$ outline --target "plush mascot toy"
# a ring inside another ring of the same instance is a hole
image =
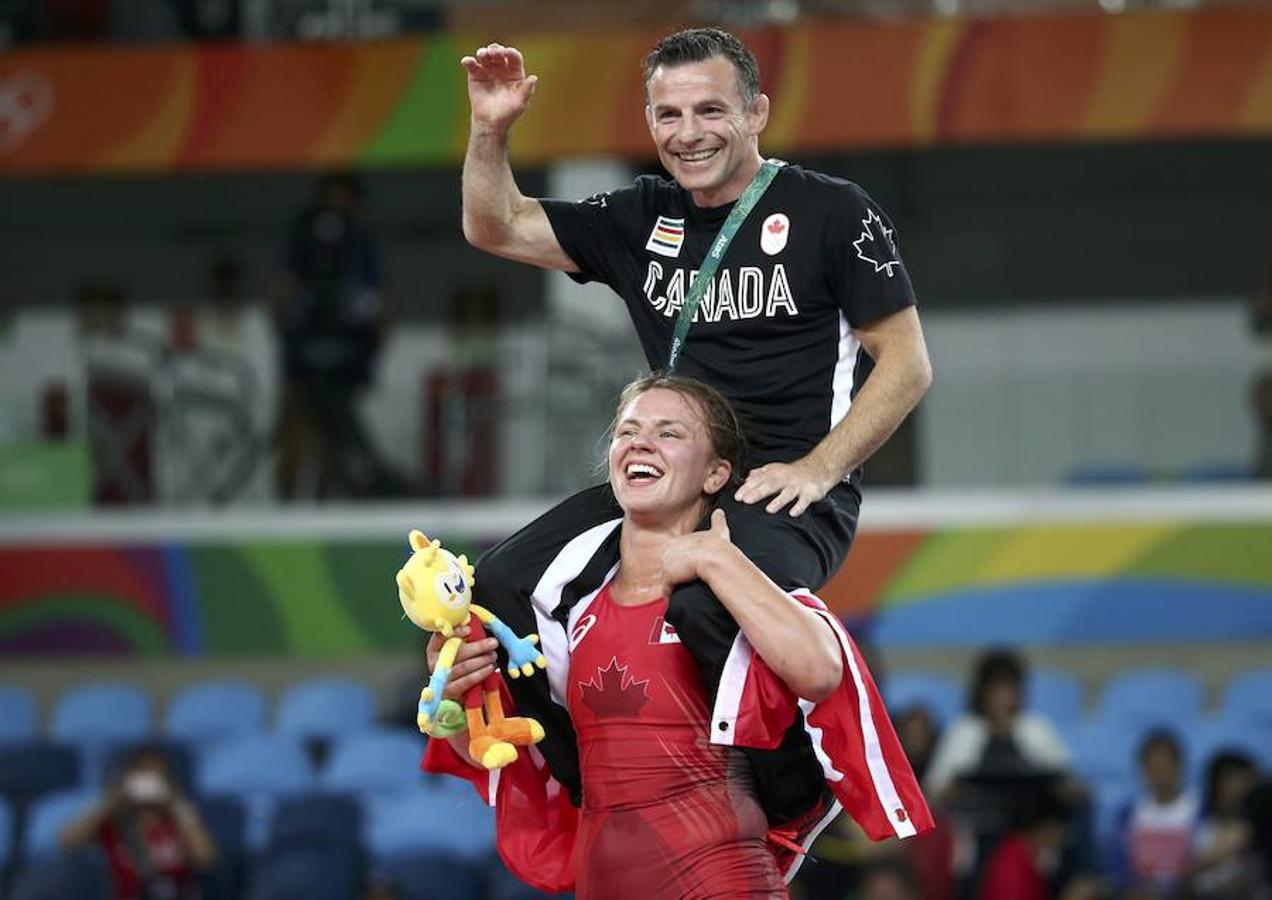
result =
[[[422,732],[434,737],[446,737],[461,732],[466,725],[470,735],[469,752],[472,758],[491,771],[514,761],[517,747],[537,743],[545,734],[537,720],[525,717],[505,717],[501,703],[499,673],[495,671],[465,693],[463,714],[455,703],[442,697],[455,658],[462,643],[486,639],[485,626],[509,654],[509,677],[529,676],[546,666],[546,659],[536,646],[538,635],[520,638],[489,611],[471,602],[474,569],[463,555],[456,558],[435,540],[429,541],[418,529],[408,535],[413,553],[396,575],[400,601],[407,617],[422,630],[441,633],[446,639],[428,683],[421,693],[417,722]],[[453,634],[454,630],[465,623],[471,628],[467,639]]]

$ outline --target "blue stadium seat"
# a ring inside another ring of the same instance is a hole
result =
[[[278,703],[277,729],[281,734],[307,738],[336,739],[373,727],[376,713],[374,694],[364,683],[345,678],[317,678],[294,685],[283,694]]]
[[[203,744],[224,738],[262,732],[266,724],[266,698],[261,688],[249,682],[240,680],[217,680],[190,685],[175,693],[168,706],[163,725],[163,734],[170,738]]]
[[[372,795],[364,798],[365,822],[365,845],[374,861],[382,866],[419,853],[442,853],[469,860],[483,858],[493,852],[495,835],[493,810],[485,806],[470,784],[446,776],[433,776],[422,786],[391,795]]]
[[[330,848],[357,854],[362,838],[362,810],[357,800],[349,794],[331,793],[327,794],[309,794],[282,800],[274,812],[268,844],[270,853],[296,847]]]
[[[199,761],[196,781],[199,789],[204,795],[225,794],[235,796],[243,802],[247,813],[246,846],[255,852],[264,846],[270,819],[279,799],[309,790],[313,785],[314,777],[309,761],[300,739],[269,733],[228,739],[208,749]]]
[[[1260,731],[1272,731],[1272,666],[1245,672],[1231,679],[1222,692],[1219,705],[1219,714],[1225,718],[1247,722]]]
[[[360,873],[356,860],[346,853],[334,852],[329,848],[293,848],[283,852],[267,854],[261,858],[254,870],[247,896],[252,900],[343,900],[361,895]],[[443,873],[434,873],[434,877],[444,882],[446,877]]]
[[[953,678],[937,673],[917,671],[903,671],[887,675],[883,685],[883,694],[890,714],[895,718],[916,705],[925,707],[941,727],[947,725],[965,709],[965,693],[963,687]]]
[[[85,783],[96,784],[102,780],[108,755],[113,747],[123,743],[136,743],[146,739],[152,734],[152,707],[149,695],[139,686],[124,682],[101,682],[68,689],[56,702],[51,716],[49,731],[53,738],[78,746],[81,750]]]
[[[425,738],[418,733],[402,729],[381,728],[342,739],[333,747],[320,779],[324,789],[362,794],[375,793],[390,793],[419,786],[425,777],[419,767],[425,745]]]
[[[2,684],[0,688],[0,744],[25,742],[35,740],[37,736],[37,705],[34,693],[20,685]]]
[[[33,743],[0,747],[0,794],[19,804],[40,794],[78,786],[81,782],[81,763],[79,754],[74,748],[61,744],[42,741]]]
[[[398,900],[480,900],[483,896],[479,864],[450,855],[431,852],[419,852],[400,857],[385,867],[383,874]],[[439,872],[446,873],[444,878],[437,877]]]
[[[1097,718],[1084,721],[1070,729],[1065,735],[1073,755],[1073,766],[1078,773],[1090,782],[1119,783],[1134,786],[1137,777],[1135,757],[1142,734],[1124,729],[1119,723]]]
[[[104,859],[100,855],[88,852],[80,852],[62,857],[50,857],[34,862],[20,870],[15,877],[9,896],[13,900],[106,900],[110,893],[110,882]]]
[[[25,860],[31,861],[50,855],[61,855],[60,834],[65,827],[88,811],[101,797],[99,790],[77,788],[53,793],[40,797],[32,803],[27,819],[22,842],[22,850]]]
[[[202,879],[207,900],[237,900],[243,896],[247,853],[246,842],[246,811],[242,802],[231,796],[203,796],[198,803],[201,815],[216,845],[217,857],[215,868]]]
[[[1070,673],[1053,669],[1036,669],[1029,672],[1026,690],[1026,708],[1047,717],[1063,733],[1074,727],[1081,719],[1083,710],[1082,687],[1078,679]]]
[[[1265,768],[1272,767],[1272,742],[1267,734],[1252,730],[1246,722],[1220,714],[1201,723],[1181,736],[1186,750],[1186,766],[1194,785],[1203,787],[1204,773],[1212,758],[1221,751],[1230,750],[1243,753]]]
[[[103,682],[72,688],[63,693],[54,706],[50,722],[50,735],[56,739],[80,745],[98,745],[143,740],[152,733],[152,711],[150,697],[140,686],[124,682]]]
[[[1099,699],[1097,716],[1106,721],[1119,724],[1128,731],[1142,732],[1152,727],[1168,727],[1181,734],[1196,725],[1202,718],[1203,688],[1198,679],[1184,671],[1167,667],[1153,668],[1149,667],[1124,671],[1107,682]]]

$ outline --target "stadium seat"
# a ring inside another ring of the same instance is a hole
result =
[[[362,810],[355,798],[347,794],[332,793],[328,794],[310,794],[281,800],[274,813],[268,842],[269,852],[273,853],[296,847],[331,848],[356,854],[360,846],[362,831]]]
[[[1141,733],[1154,727],[1168,727],[1181,734],[1195,725],[1202,719],[1203,689],[1197,678],[1184,671],[1164,667],[1126,670],[1107,682],[1099,698],[1097,717],[1130,731]]]
[[[263,856],[254,868],[247,896],[252,900],[346,900],[360,895],[360,876],[357,864],[350,854],[335,852],[328,848],[305,848],[297,847],[278,853],[270,853]],[[435,871],[431,877],[444,884],[449,878],[449,873]]]
[[[1077,678],[1068,672],[1052,669],[1036,669],[1029,672],[1026,691],[1026,708],[1047,717],[1062,732],[1068,731],[1080,721],[1083,709],[1082,688]]]
[[[890,714],[895,718],[917,704],[925,707],[941,727],[947,725],[963,711],[965,700],[964,688],[954,679],[941,674],[921,671],[904,671],[891,674],[884,680],[883,693]]]
[[[246,847],[246,811],[242,802],[231,796],[203,796],[198,803],[200,812],[217,848],[217,856],[215,868],[203,878],[207,900],[237,900],[244,895]]]
[[[17,685],[5,684],[0,686],[0,744],[9,744],[35,740],[37,736],[37,706],[35,695],[27,689]]]
[[[332,740],[373,727],[376,712],[374,694],[364,683],[344,678],[318,678],[299,683],[286,691],[279,700],[277,722],[277,729],[280,734],[310,739],[316,738]]]
[[[1226,719],[1248,722],[1261,732],[1272,731],[1272,666],[1248,671],[1231,679],[1222,692],[1219,704],[1219,714]]]
[[[422,735],[403,729],[382,728],[347,737],[334,745],[320,780],[324,789],[362,794],[379,793],[390,793],[419,786],[425,778],[418,767],[426,744]]]
[[[453,778],[434,776],[421,786],[392,795],[374,795],[364,798],[365,822],[365,845],[373,860],[382,866],[404,858],[422,853],[442,853],[469,860],[477,860],[494,851],[494,811],[485,806],[470,785]]]
[[[263,690],[250,682],[238,680],[217,680],[190,685],[177,692],[169,703],[162,729],[164,735],[173,739],[202,744],[212,741],[264,731],[266,723],[266,700]]]
[[[14,900],[103,900],[110,896],[110,882],[104,859],[90,852],[80,852],[62,857],[49,857],[30,864],[19,871],[14,879],[11,891],[7,896]]]
[[[66,826],[89,810],[101,797],[100,790],[76,788],[42,796],[33,802],[28,814],[22,842],[23,859],[30,862],[49,855],[61,855],[60,834]]]
[[[384,868],[383,877],[399,900],[478,900],[483,897],[478,864],[449,855],[432,852],[419,852],[400,857]],[[446,872],[445,880],[437,877],[437,872]]]
[[[1243,753],[1265,769],[1272,766],[1272,744],[1266,733],[1254,732],[1245,721],[1220,715],[1204,721],[1181,736],[1185,746],[1187,770],[1195,785],[1203,786],[1204,773],[1212,758],[1221,751],[1229,750]]]
[[[52,712],[49,731],[52,737],[70,743],[84,745],[97,745],[142,740],[150,736],[152,729],[152,713],[150,697],[137,685],[121,682],[110,682],[85,685],[67,690],[57,701]]]
[[[223,794],[235,796],[243,803],[247,814],[246,847],[255,852],[264,846],[270,820],[279,799],[304,792],[312,787],[314,779],[309,760],[299,739],[270,733],[228,739],[211,748],[198,762],[196,783],[204,795]]]
[[[1072,753],[1074,770],[1090,782],[1119,783],[1132,786],[1137,780],[1135,757],[1141,735],[1137,732],[1128,732],[1117,723],[1097,718],[1084,721],[1071,728],[1065,735]]]
[[[0,747],[0,794],[19,804],[36,795],[76,786],[81,783],[81,767],[79,754],[73,747],[45,741]]]

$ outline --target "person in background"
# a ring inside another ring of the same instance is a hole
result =
[[[1014,812],[1015,823],[989,856],[976,895],[979,900],[1094,900],[1107,895],[1103,885],[1096,879],[1086,874],[1075,875],[1056,890],[1052,884],[1059,872],[1067,838],[1067,824],[1072,814],[1058,789],[1042,788],[1020,798]]]
[[[1183,751],[1175,734],[1165,729],[1151,732],[1142,742],[1138,756],[1144,791],[1120,813],[1118,882],[1137,898],[1171,897],[1182,885],[1191,864],[1200,821],[1200,803],[1197,797],[1185,787]]]
[[[167,758],[159,748],[142,747],[129,756],[100,803],[61,832],[61,843],[68,851],[98,845],[107,856],[113,882],[113,899],[122,900],[194,900],[201,896],[198,873],[213,866],[218,851],[195,806],[182,794],[173,777]]]
[[[899,737],[917,777],[924,779],[932,761],[940,736],[939,728],[929,709],[920,703],[901,710],[894,722]]]
[[[322,179],[315,203],[301,212],[293,224],[286,248],[283,279],[275,299],[275,322],[281,342],[284,370],[276,479],[279,495],[288,500],[300,494],[303,469],[316,466],[316,494],[362,496],[385,493],[386,472],[360,420],[355,404],[370,384],[384,334],[380,260],[375,241],[357,216],[362,194],[359,181],[350,173],[334,173]]]
[[[988,651],[976,662],[969,699],[969,711],[946,727],[937,745],[925,778],[925,791],[939,803],[950,800],[957,789],[957,780],[962,776],[985,774],[1009,776],[1027,774],[1063,773],[1069,769],[1070,753],[1058,731],[1048,719],[1036,713],[1024,710],[1025,665],[1019,654],[1002,648]]]
[[[1245,852],[1246,826],[1242,814],[1244,801],[1259,779],[1259,771],[1253,760],[1240,751],[1221,751],[1212,758],[1206,770],[1201,822],[1197,833],[1190,886],[1193,895],[1208,900],[1235,900],[1253,895],[1256,876],[1252,863]]]

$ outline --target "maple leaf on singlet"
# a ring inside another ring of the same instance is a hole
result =
[[[612,657],[610,662],[604,669],[598,666],[595,675],[587,683],[580,683],[581,699],[598,718],[607,717],[636,716],[649,699],[647,691],[648,680],[635,680],[628,674],[627,667],[617,663],[616,657]]]

